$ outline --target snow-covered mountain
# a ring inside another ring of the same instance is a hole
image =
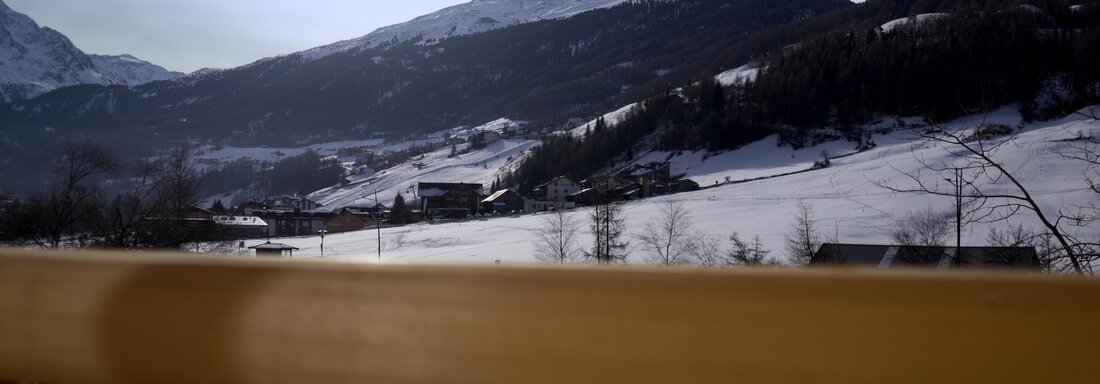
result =
[[[101,75],[117,84],[134,86],[154,81],[172,80],[184,75],[184,73],[169,71],[164,68],[127,54],[113,56],[99,55],[89,55]]]
[[[32,19],[26,15],[16,12],[0,1],[0,53],[0,97],[0,101],[5,102],[33,97],[60,87],[81,84],[119,84],[131,86],[159,80],[171,79],[182,75],[127,55],[115,56],[87,55],[75,46],[67,37],[55,30],[40,26]]]
[[[450,37],[482,32],[518,24],[550,19],[566,18],[586,11],[614,6],[628,0],[474,0],[467,3],[449,7],[433,13],[421,16],[407,22],[377,29],[368,35],[315,48],[302,52],[302,57],[312,60],[345,51],[369,49],[387,42],[407,40],[422,36],[425,42],[431,42]]]

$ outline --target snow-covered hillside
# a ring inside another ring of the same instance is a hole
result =
[[[789,229],[799,200],[812,204],[817,226],[823,235],[854,243],[889,242],[887,231],[895,217],[911,210],[929,207],[949,221],[954,215],[953,199],[917,194],[896,194],[873,185],[873,179],[904,183],[899,171],[914,172],[923,169],[917,159],[933,164],[955,161],[951,153],[940,146],[914,141],[902,132],[875,136],[878,147],[855,154],[852,143],[834,142],[798,150],[776,146],[773,138],[703,160],[701,152],[672,157],[674,172],[685,172],[706,187],[729,176],[734,180],[781,174],[810,168],[824,148],[834,155],[850,155],[833,159],[831,168],[741,183],[731,183],[695,192],[628,203],[622,209],[629,232],[636,233],[658,217],[659,202],[668,198],[681,200],[690,212],[696,229],[723,240],[735,231],[744,238],[758,235],[774,256],[783,256],[783,236]],[[531,231],[540,228],[542,213],[498,218],[485,218],[438,224],[417,224],[382,230],[383,262],[426,262],[534,262]],[[1047,210],[1070,209],[1095,201],[1096,197],[1084,181],[1085,164],[1059,156],[1057,150],[1072,150],[1075,138],[1100,134],[1100,122],[1074,115],[1061,120],[1028,126],[1011,142],[1001,148],[996,157],[1026,185]],[[348,261],[376,261],[376,238],[373,231],[331,234],[325,238],[325,257]],[[487,159],[493,168],[498,160],[482,156],[446,163],[437,154],[430,161],[439,170],[473,171]],[[987,116],[960,119],[950,126],[967,128],[980,119],[1016,127],[1021,117],[1006,109]],[[319,238],[274,239],[301,248],[294,257],[319,258]],[[964,243],[982,245],[990,225],[981,224],[965,227]],[[384,177],[342,193],[348,200],[387,184],[400,188],[402,183],[389,183]],[[1036,217],[1024,211],[1011,222],[1037,227]],[[588,209],[575,209],[568,214],[587,224]],[[525,143],[502,142],[497,150],[521,149]],[[942,182],[942,175],[925,173],[928,182]],[[591,239],[585,230],[580,245],[589,247]],[[641,252],[634,252],[631,263],[641,263]],[[1006,188],[1003,179],[986,187]],[[1095,238],[1097,226],[1082,229]],[[650,154],[657,158],[668,154]]]
[[[16,12],[0,1],[0,103],[33,97],[60,87],[81,84],[115,84],[134,85],[182,76],[128,55],[114,56],[89,56],[73,45],[67,37],[53,29],[38,26],[36,22],[26,15]]]
[[[505,172],[515,169],[528,151],[542,142],[537,140],[515,139],[506,139],[492,142],[482,149],[470,149],[470,144],[456,144],[418,157],[395,167],[381,171],[375,174],[350,177],[348,184],[321,190],[311,194],[310,198],[331,210],[346,206],[364,206],[373,204],[376,191],[380,203],[390,204],[397,193],[405,194],[406,201],[414,201],[417,182],[482,183],[486,189]],[[481,131],[512,126],[509,120],[501,119],[468,130]]]
[[[381,28],[365,36],[342,41],[301,52],[302,57],[308,60],[313,60],[339,52],[368,49],[390,41],[403,41],[422,36],[425,41],[435,41],[450,37],[482,32],[528,22],[569,17],[590,10],[614,6],[627,0],[473,0],[468,3],[452,6],[430,14],[418,17],[408,22]]]
[[[950,14],[944,13],[927,13],[923,14],[919,14],[911,17],[906,17],[893,20],[883,24],[879,27],[882,33],[889,33],[901,28],[910,27],[918,27],[927,22],[948,16]]]

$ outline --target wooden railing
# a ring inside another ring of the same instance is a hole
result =
[[[169,256],[71,253],[32,253],[0,249],[0,382],[83,383],[852,383],[1046,383],[1097,382],[1100,353],[1100,280],[1001,273],[886,272],[859,270],[662,270],[631,268],[544,268],[537,266],[419,266],[310,263]]]

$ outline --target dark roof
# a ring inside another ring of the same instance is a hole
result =
[[[1033,247],[962,247],[956,257],[956,247],[944,246],[910,246],[826,243],[821,246],[810,261],[811,265],[846,265],[869,266],[882,268],[899,267],[935,267],[939,268],[958,267],[1025,268],[1039,268],[1038,254]]]
[[[546,182],[535,186],[535,188],[538,188],[545,187],[557,181],[564,179],[569,182],[574,184],[578,184],[570,179],[566,176],[565,175],[561,175],[554,178],[549,181]]]
[[[298,250],[299,248],[291,246],[286,244],[266,242],[264,243],[249,247],[250,249],[267,250]]]
[[[508,189],[504,189],[495,192],[488,197],[482,200],[482,202],[495,202],[496,200],[504,198],[506,196],[511,196],[512,198],[516,198],[523,199],[518,194]]]
[[[431,182],[419,182],[417,185],[418,189],[427,189],[434,188],[448,190],[459,190],[472,191],[482,189],[484,185],[473,183],[453,183]]]

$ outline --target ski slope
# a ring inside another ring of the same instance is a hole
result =
[[[906,132],[897,132],[873,137],[878,147],[855,154],[852,143],[834,142],[797,150],[777,146],[772,138],[702,160],[701,153],[687,153],[672,157],[674,172],[680,171],[708,186],[729,176],[734,180],[781,174],[809,168],[824,149],[843,157],[833,159],[830,168],[741,183],[731,183],[695,192],[622,204],[629,234],[639,232],[647,222],[657,221],[659,204],[665,199],[679,199],[690,212],[695,229],[724,240],[735,231],[745,238],[759,235],[766,248],[782,259],[784,239],[800,200],[812,205],[815,222],[822,235],[853,243],[881,243],[890,241],[887,231],[895,216],[928,206],[948,221],[954,220],[954,199],[890,192],[872,184],[875,179],[905,185],[901,172],[915,173],[923,169],[918,159],[930,164],[951,163],[958,159],[946,147],[913,140]],[[382,262],[482,262],[535,263],[532,231],[539,230],[543,213],[497,218],[483,218],[435,224],[417,224],[381,230]],[[996,156],[1029,190],[1048,212],[1084,206],[1097,200],[1085,182],[1086,164],[1059,156],[1056,151],[1072,151],[1078,137],[1096,137],[1100,122],[1075,115],[1057,121],[1037,123],[1022,128],[1013,140],[1002,146]],[[328,235],[325,239],[325,259],[355,262],[378,262],[375,230]],[[952,128],[970,127],[981,121],[1002,123],[1015,128],[1022,120],[1010,107],[985,116],[965,117],[947,125]],[[474,156],[442,166],[424,176],[470,175],[476,164],[490,159]],[[295,258],[320,259],[319,237],[300,238],[272,239],[301,248]],[[375,185],[390,194],[405,183],[393,184],[383,176],[360,188],[328,195],[328,199],[355,199],[359,191],[373,191]],[[963,243],[982,245],[991,225],[977,224],[964,228]],[[567,213],[586,224],[580,242],[587,249],[593,240],[587,232],[587,209],[577,209]],[[1020,223],[1037,229],[1038,221],[1025,211],[1003,225]],[[521,151],[533,143],[501,141],[497,150]],[[1012,189],[1003,181],[986,181],[987,192]],[[922,173],[925,182],[943,185],[945,175]],[[1100,230],[1094,225],[1078,232],[1095,239]],[[642,263],[641,250],[634,250],[630,263]],[[464,181],[465,176],[452,176],[451,181]]]
[[[372,175],[351,177],[349,184],[332,187],[315,192],[308,197],[330,209],[348,206],[373,206],[376,194],[379,203],[390,205],[397,193],[402,193],[406,201],[412,203],[415,199],[416,183],[424,182],[482,183],[487,191],[497,177],[517,166],[527,151],[541,143],[541,141],[520,139],[508,139],[495,142],[482,149],[461,153],[468,148],[468,144],[461,144],[454,147],[459,153],[451,157],[452,147],[448,146],[397,166]]]

